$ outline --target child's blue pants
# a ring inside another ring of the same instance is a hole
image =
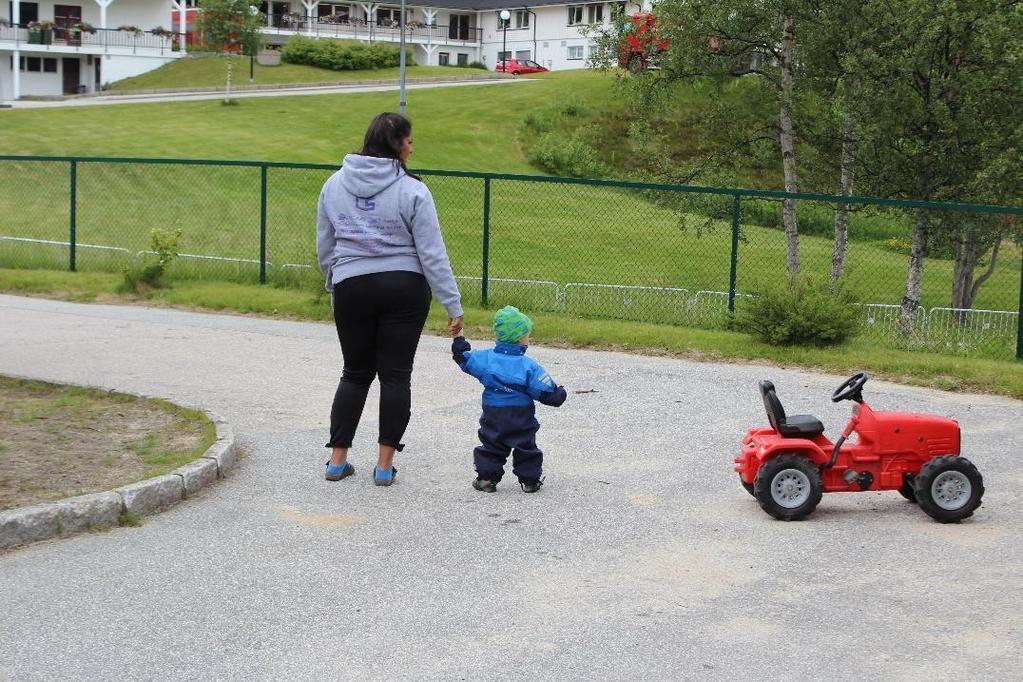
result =
[[[541,478],[543,453],[536,445],[535,437],[540,425],[535,416],[534,405],[527,406],[497,407],[484,405],[478,433],[481,445],[474,449],[474,461],[476,472],[481,479],[497,482],[501,480],[509,452],[513,458],[513,473],[519,480],[535,480]]]

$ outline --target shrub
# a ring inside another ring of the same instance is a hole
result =
[[[545,171],[554,175],[572,177],[598,177],[606,174],[606,169],[598,159],[596,152],[582,140],[575,137],[566,138],[559,133],[549,132],[541,136],[530,157],[530,161]]]
[[[172,232],[155,228],[151,233],[150,239],[152,254],[146,254],[144,258],[125,266],[122,271],[123,277],[122,291],[140,292],[146,288],[160,288],[165,286],[164,276],[167,268],[178,255],[181,235],[181,230]]]
[[[281,50],[282,62],[308,65],[337,71],[346,70],[365,70],[400,66],[400,51],[398,47],[382,43],[365,44],[347,41],[323,40],[301,37],[293,37]],[[406,65],[414,65],[411,48],[406,48]]]
[[[825,285],[806,277],[790,281],[784,286],[769,288],[759,292],[753,300],[741,308],[737,318],[737,328],[753,335],[760,340],[773,345],[808,345],[821,346],[838,344],[855,334],[858,329],[858,313],[853,297],[839,287],[834,290]]]

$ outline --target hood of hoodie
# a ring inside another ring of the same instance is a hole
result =
[[[344,157],[343,165],[339,173],[339,178],[343,187],[356,197],[366,198],[376,196],[396,182],[406,174],[394,159],[386,158],[369,157],[355,154],[349,154]]]

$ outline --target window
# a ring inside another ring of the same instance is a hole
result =
[[[325,3],[321,2],[318,7],[318,18],[325,23],[347,23],[350,16],[350,9],[349,5]]]
[[[470,15],[465,15],[451,14],[449,17],[449,40],[469,40]]]
[[[446,52],[439,52],[438,55],[438,64],[441,66],[445,66],[449,65],[450,53]]]
[[[572,60],[582,60],[584,57],[583,50],[583,46],[568,46],[568,52],[567,59]]]
[[[43,72],[48,73],[57,73],[57,58],[43,58]]]
[[[38,10],[38,2],[20,2],[20,24],[24,25],[30,22],[38,21],[39,17]],[[13,2],[9,2],[9,11],[8,15],[13,21]]]
[[[603,4],[591,4],[587,6],[587,23],[591,24],[602,23],[603,19],[603,13],[604,9]]]
[[[516,50],[514,58],[521,61],[530,60],[532,56],[531,50]]]
[[[31,72],[41,72],[42,70],[41,57],[22,57],[21,70]]]
[[[500,11],[497,14],[497,30],[501,31],[511,27],[511,19],[505,20],[501,19]]]
[[[502,62],[509,59],[512,59],[512,51],[499,51],[498,54],[497,61]]]
[[[376,22],[378,26],[387,27],[399,27],[401,14],[400,8],[378,8],[376,14],[377,18]]]
[[[520,29],[523,28],[528,28],[530,24],[530,16],[529,12],[525,11],[517,11],[515,14],[515,27]]]
[[[468,59],[469,55],[466,53],[457,53],[457,66],[468,66]]]
[[[568,6],[568,25],[575,25],[583,23],[583,5]]]

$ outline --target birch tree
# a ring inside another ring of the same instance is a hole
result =
[[[254,56],[262,43],[263,36],[261,30],[265,23],[265,18],[256,6],[250,4],[249,0],[203,0],[201,7],[200,23],[206,44],[214,49],[227,55],[227,66],[225,96],[224,103],[230,103],[233,65],[233,57],[239,51]]]

